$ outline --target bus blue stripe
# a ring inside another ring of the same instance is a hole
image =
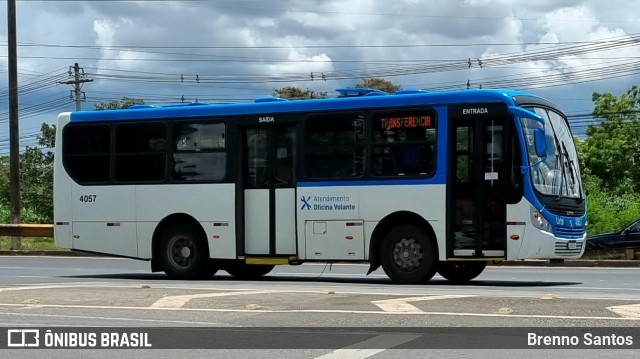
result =
[[[366,96],[350,98],[335,98],[295,101],[252,102],[229,104],[204,104],[196,106],[140,107],[131,109],[102,111],[81,111],[71,113],[70,122],[77,122],[156,120],[171,118],[186,118],[204,116],[230,116],[243,115],[248,116],[278,113],[282,114],[331,110],[364,110],[385,107],[420,106],[433,106],[469,102],[501,102],[513,105],[512,97],[522,93],[513,91],[501,90],[464,90],[458,91],[377,96]]]
[[[298,182],[296,187],[328,187],[351,186],[381,186],[404,185],[426,185],[445,184],[445,178],[442,176],[436,176],[426,179],[395,179],[373,180],[338,181],[328,181],[306,182]]]

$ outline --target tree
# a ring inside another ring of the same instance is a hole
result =
[[[43,123],[41,127],[41,133],[37,138],[39,147],[27,147],[21,158],[22,199],[25,210],[25,221],[44,223],[52,223],[53,219],[53,177],[54,157],[53,148],[55,145],[55,125],[51,125]]]
[[[638,86],[633,86],[626,92],[617,97],[610,93],[594,93],[592,97],[594,104],[593,117],[602,120],[600,124],[589,127],[586,132],[588,138],[578,143],[578,150],[584,172],[583,177],[588,199],[588,231],[589,235],[612,231],[622,227],[640,216],[640,200],[638,195],[640,191],[640,143],[638,139],[640,135],[640,96]]]
[[[390,93],[394,93],[400,90],[403,87],[396,85],[389,81],[380,78],[372,77],[374,78],[364,79],[362,82],[355,85],[356,88],[366,88],[375,89],[383,91]]]
[[[297,87],[290,86],[277,89],[274,90],[274,96],[291,100],[322,98],[326,98],[328,94],[326,91],[314,91],[307,89],[302,89]],[[375,78],[365,79],[360,83],[353,86],[356,88],[369,88],[384,91],[390,93],[394,93],[401,89],[402,87],[384,79],[383,78]]]
[[[95,105],[95,110],[107,110],[126,109],[134,105],[139,105],[144,104],[144,100],[126,97],[124,97],[120,100],[111,100],[113,101],[99,103]]]
[[[288,86],[274,90],[274,96],[291,100],[309,99],[320,98],[327,98],[327,91],[319,91],[321,92],[313,91],[308,89],[304,90],[297,87]]]
[[[56,126],[43,123],[41,127],[41,134],[37,136],[38,146],[33,147],[27,146],[25,150],[20,156],[20,170],[22,213],[22,221],[26,223],[53,223],[53,176],[55,136]],[[0,198],[0,215],[5,223],[8,219],[9,197],[10,185],[8,180],[8,156],[0,159],[0,191],[2,198]]]
[[[632,86],[628,91],[617,97],[609,93],[594,93],[592,97],[595,106],[592,117],[603,119],[599,125],[591,126],[586,130],[587,138],[582,146],[585,167],[588,169],[588,173],[601,179],[603,188],[619,193],[640,192],[640,89],[636,86]]]

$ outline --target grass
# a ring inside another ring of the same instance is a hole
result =
[[[54,242],[54,239],[49,237],[21,237],[21,250],[41,251],[50,250],[64,250],[57,247]],[[11,237],[0,237],[0,250],[5,251],[11,249]]]

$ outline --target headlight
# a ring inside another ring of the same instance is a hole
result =
[[[531,215],[531,221],[534,226],[535,227],[542,230],[546,231],[551,232],[551,226],[548,221],[544,218],[541,212],[532,208]]]

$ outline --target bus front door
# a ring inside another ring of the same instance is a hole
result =
[[[456,259],[473,258],[492,258],[501,259],[506,258],[506,193],[507,163],[504,159],[506,151],[505,141],[506,109],[490,107],[488,112],[479,115],[469,116],[469,110],[465,111],[463,106],[454,106],[450,111],[449,140],[450,144],[449,164],[447,257]]]
[[[286,255],[292,255],[296,254],[295,209],[295,178],[294,174],[295,142],[295,126],[285,127],[255,127],[243,129],[242,183],[241,188],[242,225],[238,251],[238,255],[261,255],[265,256]]]

